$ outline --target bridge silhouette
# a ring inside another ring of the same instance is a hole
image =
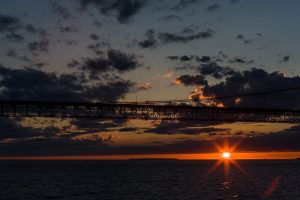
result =
[[[295,105],[290,105],[291,108],[287,109],[279,104],[272,104],[281,106],[279,108],[266,106],[271,104],[267,101],[264,105],[261,97],[255,107],[248,107],[244,104],[227,107],[208,106],[200,102],[182,100],[164,101],[127,102],[100,103],[88,102],[69,102],[47,101],[27,101],[5,100],[0,100],[0,117],[47,117],[70,118],[78,118],[127,119],[158,120],[188,120],[211,121],[238,122],[258,122],[281,123],[300,123],[300,110],[296,109]],[[231,99],[231,103],[238,98],[243,100],[259,96],[277,95],[280,93],[294,91],[300,89],[299,87],[255,93],[215,97],[208,98],[204,100],[214,101]]]

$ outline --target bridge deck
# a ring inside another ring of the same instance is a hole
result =
[[[227,108],[205,107],[185,105],[159,105],[149,104],[127,103],[87,103],[65,102],[49,102],[27,101],[0,101],[0,117],[48,117],[71,118],[104,118],[108,119],[117,118],[140,119],[146,120],[149,119],[154,120],[158,119],[163,120],[188,120],[211,121],[222,121],[231,122],[235,121],[252,122],[289,123],[300,123],[300,110],[267,109],[245,108]]]

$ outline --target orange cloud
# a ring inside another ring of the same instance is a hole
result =
[[[152,88],[152,86],[150,82],[145,82],[141,84],[138,86],[138,89],[143,90],[148,90]]]
[[[164,78],[172,78],[174,76],[174,72],[173,71],[169,71],[164,74]]]

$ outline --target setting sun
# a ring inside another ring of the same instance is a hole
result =
[[[227,159],[229,159],[231,157],[231,153],[229,152],[223,152],[222,154],[222,158]]]

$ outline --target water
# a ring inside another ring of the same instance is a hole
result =
[[[151,161],[133,160],[131,161],[0,161],[0,199],[25,200],[57,199],[66,200],[87,200],[91,199],[112,200],[153,200],[157,199],[168,200],[187,200],[191,199],[204,200],[238,199],[247,200],[267,199],[290,200],[300,200],[300,161],[238,161],[239,167],[232,164],[224,166],[223,162],[216,170],[211,170],[216,161],[162,161]]]

